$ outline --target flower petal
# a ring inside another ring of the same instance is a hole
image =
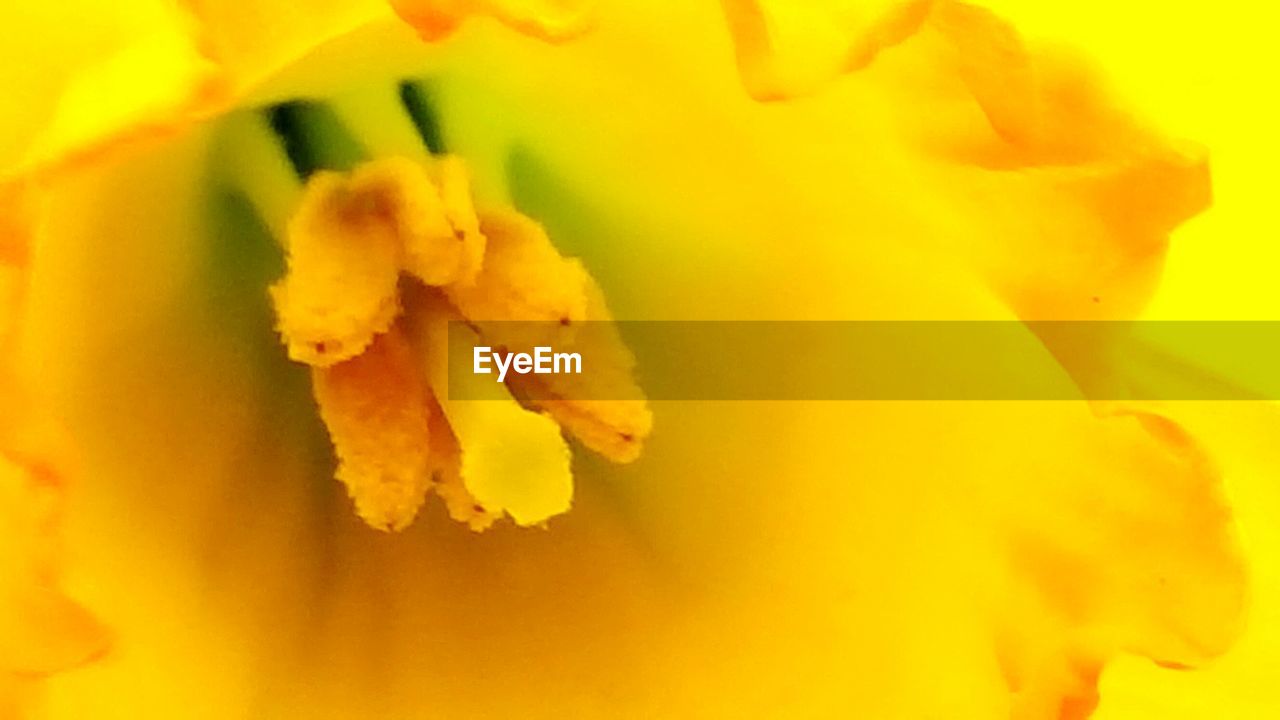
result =
[[[26,289],[28,265],[37,210],[34,206],[35,194],[30,191],[29,183],[23,182],[0,183],[0,349],[12,349],[16,333],[20,330],[19,323]],[[10,359],[6,351],[4,359],[0,364],[7,364]]]
[[[170,4],[142,0],[126,4],[113,13],[102,9],[82,9],[87,15],[78,22],[109,24],[114,13],[122,15],[114,20],[127,29],[92,56],[78,55],[59,82],[52,83],[50,93],[56,98],[19,162],[7,164],[0,178],[46,177],[61,170],[100,158],[114,147],[178,129],[226,104],[230,89],[217,66],[201,53],[193,39],[194,27],[188,14]]]
[[[55,585],[56,559],[53,550],[58,545],[57,507],[61,499],[62,487],[37,477],[46,471],[40,468],[30,469],[14,462],[7,454],[0,462],[0,674],[43,675],[77,666],[101,654],[108,645],[108,635],[100,623],[83,608],[63,594]]]
[[[306,421],[275,411],[290,393],[244,358],[243,347],[270,347],[269,328],[242,344],[221,312],[201,322],[175,300],[189,275],[140,271],[179,266],[207,251],[198,228],[157,221],[137,208],[174,189],[171,179],[143,184],[105,174],[100,186],[56,215],[78,232],[47,236],[47,250],[76,258],[46,267],[46,319],[64,338],[47,355],[64,411],[73,413],[97,476],[81,541],[94,546],[97,578],[127,576],[121,590],[104,581],[90,584],[133,612],[134,664],[109,667],[97,692],[66,684],[61,707],[107,705],[126,691],[142,717],[169,717],[194,708],[219,719],[245,713],[290,716],[406,715],[427,706],[464,716],[557,715],[705,716],[709,698],[728,715],[1001,717],[1007,694],[989,665],[993,628],[1008,623],[1025,643],[1005,643],[1006,667],[1056,713],[1064,696],[1084,703],[1095,661],[1122,643],[1161,658],[1197,658],[1187,647],[1211,648],[1230,631],[1197,605],[1228,605],[1235,590],[1230,556],[1198,559],[1147,508],[1174,497],[1221,550],[1222,524],[1194,503],[1213,496],[1175,454],[1127,421],[1100,422],[1078,407],[671,405],[642,475],[596,472],[574,501],[579,510],[541,534],[504,529],[476,538],[445,523],[419,523],[409,535],[381,538],[331,508],[317,469],[289,456],[306,456]],[[568,103],[558,84],[545,92],[546,138],[522,116],[509,120],[588,188],[616,177],[603,206],[614,225],[636,224],[610,246],[619,283],[637,276],[633,307],[737,317],[905,308],[954,313],[955,263],[935,274],[894,254],[920,225],[902,221],[945,210],[956,183],[886,183],[880,170],[900,162],[919,181],[919,161],[883,135],[849,103],[826,124],[809,107],[742,111],[720,85],[677,84],[665,73],[621,90],[576,74],[581,102]],[[1068,613],[1078,588],[1003,560],[1047,547],[1045,554],[1097,560],[1084,590],[1098,614]],[[1178,592],[1170,606],[1126,581],[1158,564],[1206,587]],[[987,197],[945,228],[968,240],[1000,232]],[[690,65],[661,51],[705,47],[655,34],[646,42],[659,71]],[[1061,505],[1080,506],[1077,494],[1102,497],[1104,512],[1058,513]],[[527,88],[521,67],[480,77]],[[970,605],[992,597],[1017,613],[977,612]],[[637,138],[646,152],[617,153],[617,137]],[[820,129],[836,149],[793,141]],[[692,132],[686,116],[705,117],[718,134]],[[187,668],[193,646],[203,650],[198,678]],[[155,631],[155,610],[168,610],[174,625]],[[206,500],[221,493],[238,497],[225,507]],[[617,113],[624,101],[653,112]],[[1169,557],[1142,539],[1164,538]],[[804,200],[830,191],[830,207]],[[1025,536],[1043,525],[1040,546]],[[598,57],[563,59],[571,67]]]
[[[523,33],[553,41],[571,38],[588,29],[593,21],[595,0],[390,0],[393,8],[407,22],[416,28],[425,39],[434,40],[450,33],[467,17],[474,14],[491,16]]]
[[[29,28],[35,35],[70,36],[87,49],[74,47],[59,76],[46,80],[50,117],[41,119],[20,163],[4,163],[9,175],[52,172],[80,162],[92,161],[115,147],[176,130],[223,111],[267,79],[320,44],[390,15],[382,0],[319,0],[302,5],[286,2],[233,2],[226,0],[131,0],[107,5],[89,2],[43,19],[46,25]],[[20,64],[19,56],[5,57],[6,62]],[[76,30],[59,26],[81,28],[85,38],[75,36]],[[103,28],[119,28],[115,33],[104,33]],[[17,20],[26,19],[20,7]]]
[[[1095,454],[1115,468],[1092,478],[1059,472],[1027,462],[1034,457],[1015,454],[997,462],[994,471],[1025,479],[1026,487],[1000,489],[1011,515],[1005,515],[1007,561],[1015,584],[997,610],[999,659],[1014,699],[1014,717],[1043,717],[1075,707],[1067,717],[1081,717],[1097,703],[1097,679],[1105,663],[1121,652],[1140,654],[1166,666],[1197,667],[1225,651],[1241,631],[1246,587],[1244,564],[1232,517],[1224,500],[1221,479],[1204,451],[1173,419],[1147,411],[1131,409],[1098,421],[1098,433],[1077,446],[1079,454]]]
[[[941,185],[952,189],[957,212],[987,212],[992,228],[990,233],[955,244],[957,251],[989,278],[991,286],[1025,319],[1131,318],[1145,304],[1154,288],[1171,231],[1209,206],[1212,192],[1206,150],[1166,136],[1108,91],[1105,76],[1075,54],[1024,39],[1017,29],[987,9],[963,3],[936,3],[924,29],[914,40],[912,58],[903,53],[885,59],[884,70],[902,91],[905,111],[897,117],[907,136],[934,161],[921,166]],[[918,63],[922,58],[934,68],[928,80],[920,80]],[[916,111],[926,103],[929,113]]]
[[[308,0],[304,3],[281,0],[256,0],[249,2],[234,0],[181,0],[181,4],[197,20],[196,37],[201,50],[232,78],[239,89],[252,87],[302,57],[318,45],[389,15],[384,0]]]
[[[748,90],[758,100],[778,100],[813,93],[841,74],[862,68],[871,62],[880,51],[901,41],[917,30],[932,6],[934,0],[720,0],[735,42],[739,69]]]

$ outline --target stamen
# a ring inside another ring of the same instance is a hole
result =
[[[397,286],[403,249],[394,222],[389,219],[389,201],[376,176],[358,174],[349,180],[335,173],[321,172],[310,179],[297,213],[287,227],[288,272],[284,279],[270,289],[278,315],[278,326],[288,346],[290,358],[321,368],[356,356],[371,343],[375,334],[386,331],[399,313]]]
[[[644,443],[652,429],[652,414],[644,400],[581,400],[553,398],[535,401],[535,406],[546,411],[554,420],[572,434],[586,447],[615,463],[631,463],[640,457]],[[555,391],[545,390],[543,394]]]
[[[477,400],[450,400],[446,393],[438,392],[437,397],[460,448],[461,458],[459,472],[466,491],[486,510],[508,513],[518,525],[536,525],[568,510],[572,501],[573,485],[569,450],[555,422],[548,416],[527,410],[518,404],[503,385],[479,376],[464,375],[456,379],[452,389],[460,389],[462,396]],[[450,388],[447,368],[448,322],[459,318],[437,297],[426,296],[413,300],[411,316],[419,325],[433,387]],[[441,494],[448,499],[448,488],[444,487]],[[470,387],[460,388],[458,383],[469,383]]]
[[[429,392],[422,382],[413,354],[400,329],[395,328],[377,338],[363,354],[328,368],[313,368],[314,394],[338,457],[337,477],[346,486],[360,517],[377,530],[401,530],[413,520],[429,489],[430,473],[428,462],[430,431]]]
[[[613,324],[602,293],[594,281],[588,278],[588,322],[576,329],[571,349],[593,359],[593,371],[585,374],[516,375],[509,381],[515,390],[525,395],[533,406],[546,412],[588,448],[617,463],[628,463],[637,459],[652,429],[653,417],[644,394],[634,377],[635,359]]]
[[[447,323],[465,318],[481,330],[487,342],[514,349],[531,347],[549,333],[571,342],[583,319],[610,319],[598,289],[578,261],[561,257],[540,225],[512,210],[502,210],[477,218],[465,164],[448,155],[422,163],[395,157],[365,163],[350,173],[318,171],[306,183],[298,208],[286,227],[287,273],[271,290],[280,329],[292,359],[312,366],[314,394],[338,457],[337,478],[345,484],[360,516],[375,529],[398,530],[410,524],[433,481],[452,518],[481,531],[505,514],[521,525],[537,525],[569,509],[574,494],[569,450],[561,431],[561,424],[596,451],[620,463],[634,460],[650,431],[653,419],[632,376],[634,361],[615,331],[604,321],[593,356],[617,366],[592,376],[593,387],[578,387],[572,379],[538,388],[533,410],[519,404],[507,386],[474,376],[462,396],[486,399],[451,402],[447,396]],[[619,401],[576,400],[583,397],[621,397]],[[421,341],[411,348],[403,332]],[[404,273],[422,282],[401,282]],[[402,299],[412,309],[402,315]],[[493,325],[485,321],[525,321]]]
[[[470,174],[462,160],[455,156],[444,156],[434,165],[434,178],[438,186],[446,217],[453,228],[455,240],[461,243],[462,255],[456,276],[451,280],[452,284],[463,286],[472,285],[484,262],[487,248],[487,238],[482,231],[472,195]]]
[[[444,502],[452,520],[465,524],[475,532],[484,531],[493,525],[502,514],[487,509],[476,500],[466,488],[461,476],[461,449],[438,403],[432,403],[430,420],[431,434],[431,449],[430,454],[436,492]]]
[[[556,424],[550,417],[526,410],[512,400],[508,402],[478,401],[461,401],[450,403],[446,408],[446,414],[463,450],[460,474],[467,491],[484,507],[504,510],[520,526],[538,525],[569,510],[572,501],[573,485],[569,451]]]
[[[445,288],[446,296],[468,320],[480,323],[495,321],[500,323],[486,328],[486,339],[514,351],[530,349],[547,338],[528,336],[530,331],[542,329],[541,323],[569,324],[586,319],[588,274],[578,261],[561,257],[542,227],[532,220],[512,210],[499,210],[483,214],[480,226],[487,240],[482,270],[471,284],[460,284]],[[505,321],[519,321],[511,325],[501,325]]]
[[[398,195],[401,201],[399,218],[403,229],[406,270],[427,285],[470,284],[479,273],[486,249],[486,237],[481,233],[471,197],[470,181],[464,165],[456,158],[445,156],[434,164],[432,177],[420,166],[409,161],[402,161],[387,169],[401,185]]]

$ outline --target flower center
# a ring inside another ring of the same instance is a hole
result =
[[[400,84],[398,97],[428,151],[368,159],[325,105],[285,102],[264,114],[303,187],[279,227],[287,257],[287,274],[270,288],[279,331],[290,358],[311,368],[313,393],[337,456],[337,478],[345,485],[360,517],[377,530],[400,530],[410,524],[433,488],[456,520],[480,531],[507,514],[519,525],[537,525],[570,508],[572,493],[569,450],[561,428],[591,449],[619,463],[637,458],[653,418],[632,376],[630,355],[614,333],[604,357],[612,366],[606,376],[619,387],[620,401],[579,400],[570,377],[521,405],[508,388],[491,382],[485,400],[450,400],[444,389],[449,321],[464,321],[487,344],[513,350],[532,349],[528,334],[512,333],[502,322],[544,323],[556,333],[571,333],[581,321],[609,321],[601,293],[580,261],[562,256],[539,224],[508,207],[477,209],[466,163],[447,154],[427,96],[416,84]]]

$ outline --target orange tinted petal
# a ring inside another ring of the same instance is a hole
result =
[[[525,34],[552,41],[570,38],[588,29],[593,19],[595,4],[594,0],[389,0],[397,13],[426,39],[435,40],[451,32],[468,16],[479,15],[492,17]]]
[[[1014,27],[989,10],[949,1],[935,5],[917,45],[943,72],[915,89],[902,124],[920,135],[925,151],[941,162],[926,165],[953,194],[957,208],[989,218],[992,230],[962,247],[1018,316],[1028,319],[1129,318],[1145,304],[1155,286],[1170,231],[1209,206],[1212,194],[1208,158],[1203,148],[1164,136],[1108,91],[1104,76],[1082,59],[1062,50],[1026,42]],[[904,74],[902,88],[914,82]]]
[[[0,183],[0,349],[9,350],[16,333],[26,286],[27,268],[31,247],[31,237],[34,225],[34,198],[26,183]]]
[[[109,639],[102,626],[85,610],[61,593],[56,586],[58,511],[63,489],[44,465],[27,467],[7,456],[0,460],[0,674],[39,675],[73,667],[93,658],[105,650]]]
[[[1102,471],[1090,477],[1075,470],[1024,464],[1034,456],[997,459],[1006,477],[1022,477],[1023,489],[1004,489],[1012,514],[1005,519],[1007,558],[1012,585],[998,610],[998,656],[1013,698],[1015,718],[1084,717],[1097,701],[1096,681],[1104,664],[1119,653],[1137,653],[1168,667],[1196,667],[1227,650],[1242,628],[1247,577],[1234,523],[1223,496],[1220,476],[1204,450],[1175,421],[1155,413],[1131,409],[1100,421],[1098,433],[1072,441],[1063,449],[1077,458],[1097,457]]]

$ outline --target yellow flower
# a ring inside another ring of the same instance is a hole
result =
[[[653,403],[652,418],[618,346],[624,400],[595,405],[567,393],[538,402],[490,381],[498,401],[449,398],[442,362],[445,323],[529,319],[571,329],[582,320],[1099,319],[1136,317],[1153,293],[1170,231],[1209,204],[1204,152],[1163,137],[1118,105],[1079,60],[1029,41],[993,12],[960,2],[727,0],[715,3],[574,2],[567,0],[232,2],[137,2],[59,10],[61,23],[33,23],[66,51],[16,85],[50,92],[5,112],[4,250],[9,375],[32,397],[2,439],[9,470],[0,509],[0,711],[46,717],[665,717],[1080,718],[1092,713],[1116,657],[1191,669],[1226,651],[1241,630],[1246,567],[1212,448],[1233,435],[1214,428],[1213,414],[1173,406],[1069,403]],[[1044,372],[1085,384],[1067,349],[1025,330]],[[32,493],[67,503],[61,568],[48,558],[50,514]],[[22,439],[58,435],[34,418],[47,414],[65,428],[67,448]],[[47,600],[49,627],[27,621],[32,594]],[[528,338],[491,336],[496,346],[526,347]],[[1266,410],[1240,421],[1272,428]]]

